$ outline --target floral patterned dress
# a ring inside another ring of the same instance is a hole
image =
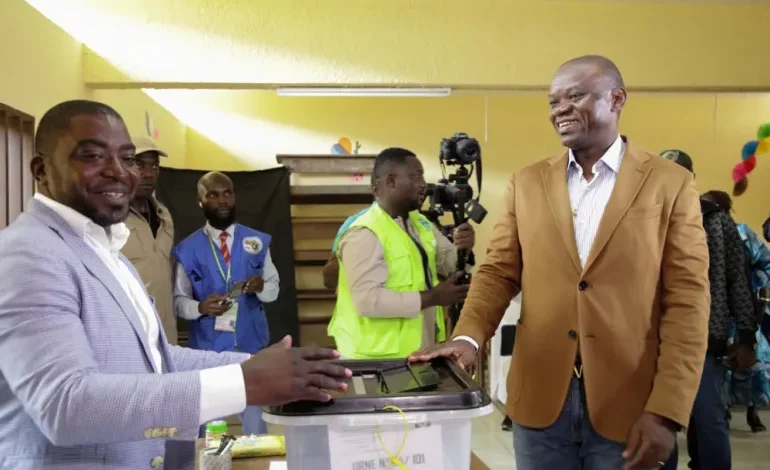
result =
[[[738,405],[752,405],[760,407],[770,407],[770,344],[768,340],[770,333],[767,327],[770,323],[770,308],[766,308],[762,326],[757,332],[757,363],[748,371],[740,373],[727,371],[730,403]],[[770,250],[760,238],[745,224],[737,224],[738,230],[751,258],[753,291],[757,292],[763,287],[770,286]],[[735,331],[734,319],[730,319],[731,325],[731,340]]]

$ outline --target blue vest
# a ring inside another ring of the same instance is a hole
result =
[[[226,276],[227,268],[219,248],[219,242],[214,242],[212,251],[211,239],[202,228],[198,230],[177,245],[171,252],[183,267],[192,286],[195,300],[202,301],[212,294],[225,295],[235,282],[245,280],[254,275],[262,275],[265,260],[271,239],[268,235],[236,223],[231,252],[231,270],[229,286],[225,281],[214,257],[215,253]],[[215,318],[204,316],[192,322],[188,346],[193,349],[214,351],[218,352],[238,350],[253,354],[265,347],[269,341],[269,330],[263,304],[255,294],[243,294],[237,298],[238,310],[235,328],[235,333],[215,331]],[[256,250],[255,238],[261,240],[261,249]]]

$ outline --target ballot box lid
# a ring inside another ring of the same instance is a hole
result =
[[[389,360],[344,360],[336,362],[352,370],[353,376],[348,381],[348,386],[346,392],[331,392],[332,400],[325,403],[301,401],[279,406],[266,407],[265,412],[278,416],[308,416],[371,413],[382,411],[386,406],[395,407],[404,412],[414,412],[464,410],[484,407],[491,403],[491,399],[477,383],[461,368],[453,361],[443,358],[438,358],[426,363],[418,363],[408,364],[405,359]]]

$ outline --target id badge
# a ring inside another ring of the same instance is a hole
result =
[[[234,332],[235,330],[236,320],[237,316],[238,306],[237,302],[233,302],[228,311],[221,315],[215,319],[215,330],[223,332]]]

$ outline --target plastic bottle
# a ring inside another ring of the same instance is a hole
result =
[[[228,426],[226,421],[220,420],[210,422],[206,425],[205,442],[205,446],[208,448],[217,445],[222,439],[224,435],[228,430]]]

